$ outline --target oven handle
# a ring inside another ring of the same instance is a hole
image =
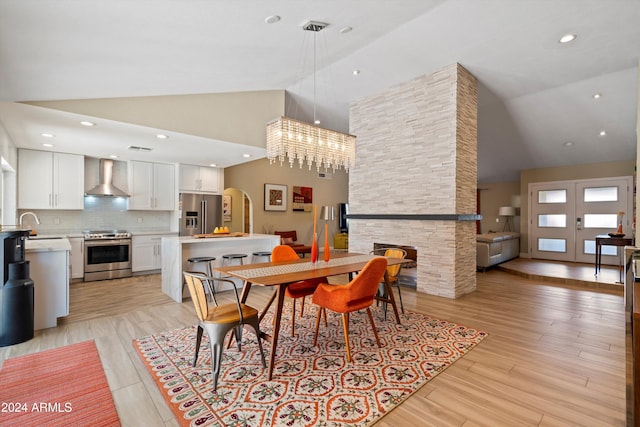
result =
[[[119,239],[117,240],[96,240],[86,241],[85,239],[85,248],[87,247],[104,246],[109,246],[130,245],[131,243],[131,239]]]

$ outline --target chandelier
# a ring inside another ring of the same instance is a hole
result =
[[[313,111],[314,125],[303,122],[286,117],[281,117],[272,121],[267,124],[267,137],[266,142],[267,156],[272,165],[277,159],[282,166],[286,157],[291,168],[297,160],[301,169],[306,160],[309,170],[314,161],[319,172],[321,167],[334,170],[343,168],[348,172],[355,164],[355,136],[319,127],[319,122],[316,117],[316,34],[329,25],[321,22],[310,21],[303,26],[303,31],[314,31],[314,61],[313,84]]]

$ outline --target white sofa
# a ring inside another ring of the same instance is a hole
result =
[[[508,260],[515,258],[519,256],[520,244],[519,240],[520,234],[513,232],[496,232],[476,235],[477,245],[477,268],[485,269]]]

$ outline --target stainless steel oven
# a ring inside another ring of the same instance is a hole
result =
[[[120,230],[114,231],[85,231],[84,281],[102,280],[115,278],[130,277],[132,274],[132,269],[131,254],[132,250],[130,233]]]

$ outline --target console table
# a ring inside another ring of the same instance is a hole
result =
[[[596,244],[595,251],[595,275],[597,276],[601,266],[602,246],[633,246],[633,238],[621,237],[611,237],[607,235],[598,235],[595,239]],[[623,279],[622,277],[623,271],[623,267],[621,262],[620,269],[620,282],[622,283]]]

